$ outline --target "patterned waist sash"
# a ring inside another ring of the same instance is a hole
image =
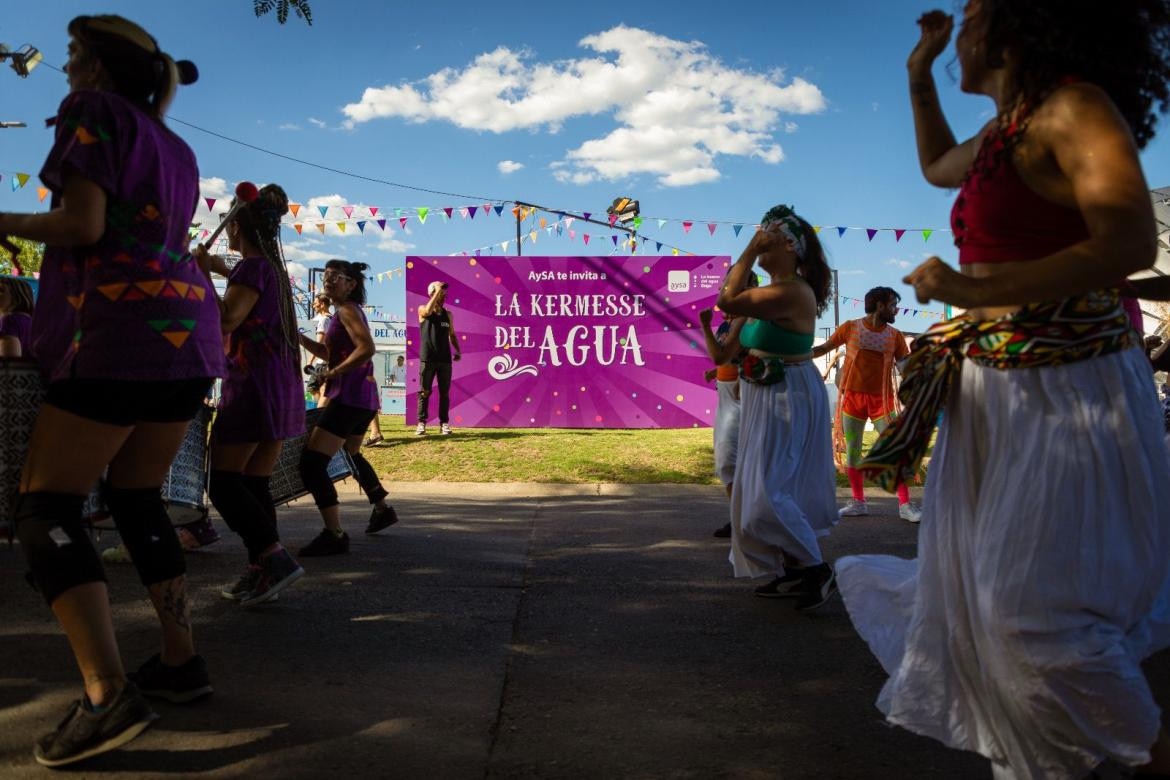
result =
[[[964,357],[982,366],[1000,369],[1030,368],[1071,363],[1128,349],[1135,343],[1126,314],[1120,306],[1117,291],[1109,290],[1042,304],[1030,304],[1015,314],[994,320],[976,321],[964,316],[935,325],[916,339],[906,365],[898,395],[905,409],[881,435],[859,467],[887,492],[914,479]]]
[[[749,383],[763,385],[772,385],[783,381],[785,363],[781,358],[769,356],[763,357],[749,353],[744,354],[743,359],[739,366],[740,378]]]

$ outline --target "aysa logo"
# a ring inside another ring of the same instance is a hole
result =
[[[686,270],[672,270],[668,272],[668,291],[674,293],[682,293],[689,292],[690,288],[690,272]]]

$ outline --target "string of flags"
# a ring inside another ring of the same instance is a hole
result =
[[[917,309],[909,307],[899,307],[898,312],[907,316],[911,315],[942,320],[948,317],[942,312],[927,310]],[[852,297],[838,295],[838,300],[843,304],[850,304],[854,307],[864,306],[864,300]]]

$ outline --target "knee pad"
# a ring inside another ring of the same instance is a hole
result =
[[[336,490],[328,474],[328,466],[333,456],[307,449],[302,453],[299,463],[299,470],[303,485],[313,497],[317,507],[322,510],[339,504]]]
[[[107,502],[116,527],[129,553],[143,585],[147,586],[166,581],[185,574],[186,570],[182,548],[161,496],[161,488],[130,489],[109,486],[107,496]]]
[[[19,495],[13,511],[16,535],[24,551],[29,568],[28,579],[50,604],[60,595],[71,588],[88,583],[106,581],[99,557],[81,523],[82,507],[86,497],[64,494],[41,492],[31,492]]]
[[[385,499],[388,493],[384,488],[372,466],[359,451],[349,454],[354,464],[357,479],[372,505],[381,500]]]

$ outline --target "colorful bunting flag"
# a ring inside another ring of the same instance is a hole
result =
[[[291,212],[294,219],[298,216],[299,209],[301,208],[301,204],[294,203],[290,203],[289,208]]]
[[[896,229],[894,230],[896,242],[900,242],[901,237],[905,234],[905,229]]]
[[[42,187],[37,187],[38,201],[43,202],[49,193],[49,189]]]
[[[342,209],[346,216],[348,218],[352,217],[353,210],[355,209],[351,206],[342,206]]]
[[[926,229],[922,231],[923,234],[924,242],[928,241],[928,240],[932,233],[934,231],[930,229]]]
[[[867,229],[866,230],[869,239],[871,242],[878,231],[875,229]]]
[[[364,234],[364,229],[367,223],[366,221],[357,221],[356,224],[358,228],[360,233]]]
[[[689,234],[690,229],[693,227],[693,222],[689,221],[683,221],[682,226],[685,233]]]
[[[213,198],[204,198],[204,200],[207,205],[209,212],[213,210],[217,199]],[[15,186],[13,189],[16,190]]]
[[[838,226],[837,228],[839,235],[839,237],[843,237],[843,236],[848,228],[846,227]]]
[[[708,223],[708,227],[710,235],[714,235],[717,227],[717,223]]]
[[[318,206],[318,209],[322,218],[326,217],[328,210],[329,206]]]
[[[293,224],[296,231],[298,235],[302,234],[303,225],[300,223]],[[205,234],[206,236],[206,232],[205,230]]]
[[[429,209],[425,207],[419,207],[417,211],[420,222],[424,224],[429,211]]]
[[[733,227],[734,236],[738,237],[743,227],[743,224],[734,224]]]

